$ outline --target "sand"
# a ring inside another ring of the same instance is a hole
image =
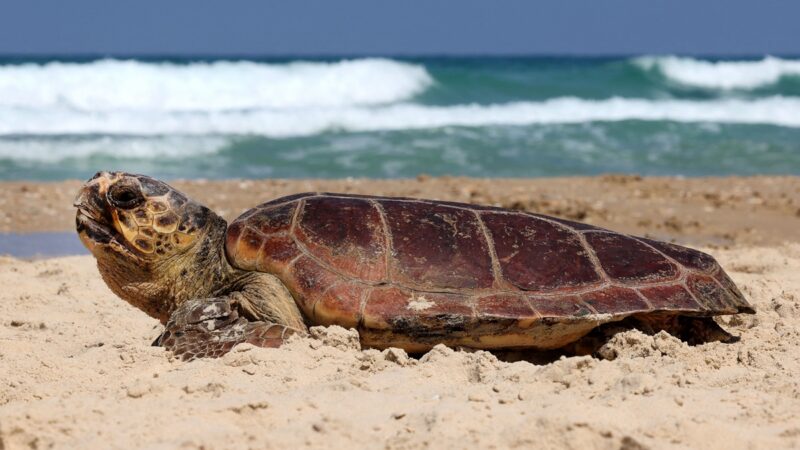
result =
[[[565,208],[561,216],[582,215],[584,220],[631,230],[646,229],[656,236],[697,244],[715,255],[759,312],[754,316],[730,316],[719,321],[742,340],[732,344],[713,343],[692,347],[666,334],[649,336],[633,330],[616,335],[601,352],[609,358],[569,357],[532,363],[486,353],[437,348],[417,359],[399,350],[361,350],[353,332],[336,327],[314,329],[312,338],[296,338],[281,349],[261,349],[243,345],[221,359],[180,362],[150,343],[161,331],[158,323],[114,296],[99,278],[92,257],[82,256],[34,261],[0,258],[0,450],[23,448],[283,448],[606,448],[610,449],[675,448],[791,448],[800,446],[800,247],[796,210],[800,182],[795,178],[712,179],[706,184],[698,180],[624,178],[533,181],[533,182],[446,179],[393,182],[335,181],[333,187],[354,184],[373,192],[411,194],[435,183],[441,197],[464,199],[452,191],[465,186],[468,197],[503,204],[519,201],[525,209]],[[8,205],[20,205],[31,192],[70,197],[64,190],[71,183],[30,184],[27,191],[4,196],[4,217],[20,217]],[[205,189],[195,181],[183,188],[223,204],[222,195],[234,196],[243,188],[235,183],[275,183],[279,182],[228,182]],[[50,230],[64,229],[60,214],[70,208],[55,202]],[[670,208],[681,226],[667,227],[660,208]],[[323,182],[286,182],[285,191],[306,183],[313,189]],[[729,219],[721,221],[708,206]],[[635,218],[636,204],[646,206]],[[550,206],[537,204],[545,196]],[[649,195],[650,203],[636,196]]]
[[[783,177],[773,176],[689,178],[608,175],[597,177],[579,177],[524,179],[485,179],[421,176],[416,179],[394,180],[343,179],[337,180],[283,180],[177,181],[170,183],[215,210],[229,220],[255,205],[280,196],[309,191],[320,191],[417,197],[491,205],[542,213],[590,223],[628,233],[701,245],[762,244],[779,244],[787,240],[800,243],[800,177]],[[82,183],[75,180],[52,183],[20,182],[0,182],[0,232],[66,231],[74,229],[74,211],[72,201]]]

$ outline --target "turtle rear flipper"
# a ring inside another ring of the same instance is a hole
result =
[[[153,345],[162,346],[184,360],[208,357],[219,357],[230,351],[237,344],[246,342],[261,347],[278,347],[292,334],[299,331],[285,326],[263,321],[249,321],[239,315],[230,298],[217,298],[192,300],[184,303],[172,314],[162,334]]]

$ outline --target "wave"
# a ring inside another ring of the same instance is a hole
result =
[[[784,77],[793,76],[800,76],[800,60],[791,60],[768,56],[761,60],[749,61],[718,61],[714,62],[684,57],[671,56],[655,57],[650,56],[633,59],[634,64],[645,70],[657,70],[670,80],[684,85],[704,88],[729,90],[738,89],[753,89],[774,84]]]
[[[0,108],[0,135],[10,136],[31,135],[129,135],[148,136],[171,135],[258,135],[275,138],[308,136],[330,131],[366,132],[371,131],[437,128],[454,126],[477,127],[504,125],[558,124],[625,120],[767,124],[789,127],[800,127],[800,98],[773,96],[753,100],[735,99],[721,99],[704,101],[688,100],[658,100],[619,98],[592,100],[564,97],[538,102],[523,102],[489,105],[428,106],[408,103],[383,106],[269,110],[190,112],[153,112],[121,111],[89,113],[63,109],[34,110],[14,108]]]
[[[233,140],[229,136],[160,136],[156,137],[136,136],[109,136],[54,137],[41,136],[18,139],[0,139],[0,160],[20,161],[34,163],[51,163],[74,159],[84,159],[94,157],[105,157],[117,160],[144,160],[158,158],[182,158],[216,154]]]
[[[367,58],[334,62],[297,62],[274,64],[245,61],[223,61],[185,64],[151,63],[129,60],[102,60],[89,63],[70,63],[54,62],[43,64],[0,65],[0,107],[40,108],[59,108],[90,112],[129,110],[134,111],[220,111],[245,109],[331,107],[384,104],[406,100],[423,91],[432,83],[432,78],[423,66],[380,58]]]

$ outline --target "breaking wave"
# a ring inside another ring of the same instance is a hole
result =
[[[645,70],[657,70],[670,80],[685,85],[705,88],[730,90],[737,89],[753,89],[774,84],[784,77],[800,77],[800,60],[792,60],[768,56],[760,60],[744,61],[708,61],[685,57],[671,56],[655,57],[649,56],[634,59],[634,64]]]
[[[244,61],[222,61],[186,64],[145,62],[130,60],[101,60],[89,63],[74,63],[54,62],[43,64],[0,65],[0,108],[48,109],[53,108],[89,112],[132,111],[178,112],[183,111],[219,111],[261,108],[302,108],[384,104],[406,100],[423,91],[432,83],[432,79],[423,66],[380,58],[369,58],[334,62],[295,62],[279,64]]]
[[[111,159],[148,160],[162,157],[171,158],[187,158],[214,154],[231,143],[231,138],[220,136],[159,136],[155,137],[137,136],[39,136],[22,139],[0,139],[0,161],[8,160],[31,163],[55,163],[71,159],[79,160],[95,157],[105,157]]]
[[[565,124],[586,122],[627,120],[756,124],[767,124],[800,128],[800,97],[771,96],[757,99],[671,100],[616,98],[593,100],[565,97],[536,102],[519,102],[489,105],[432,106],[406,103],[371,107],[358,106],[275,110],[267,109],[240,111],[207,111],[199,112],[137,111],[83,112],[67,109],[38,109],[0,108],[0,135],[63,135],[96,134],[153,136],[159,135],[257,135],[276,138],[306,136],[331,131],[371,131],[438,128],[453,126],[478,127],[500,125]]]
[[[754,173],[798,173],[798,137],[800,121],[800,60],[769,57],[759,60],[720,61],[668,56],[629,59],[441,58],[406,60],[371,58],[318,61],[210,60],[206,62],[119,60],[28,62],[12,58],[0,59],[0,179],[84,177],[103,166],[173,177],[362,176],[412,176],[420,172],[485,176],[531,176],[620,170],[664,174]]]

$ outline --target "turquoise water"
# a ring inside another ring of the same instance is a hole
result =
[[[448,58],[396,59],[378,58],[306,60],[128,59],[0,59],[0,179],[40,179],[86,178],[99,169],[126,170],[167,178],[294,177],[410,177],[418,174],[523,177],[620,172],[663,175],[800,174],[800,59],[770,57],[732,60],[645,56],[632,58]]]

